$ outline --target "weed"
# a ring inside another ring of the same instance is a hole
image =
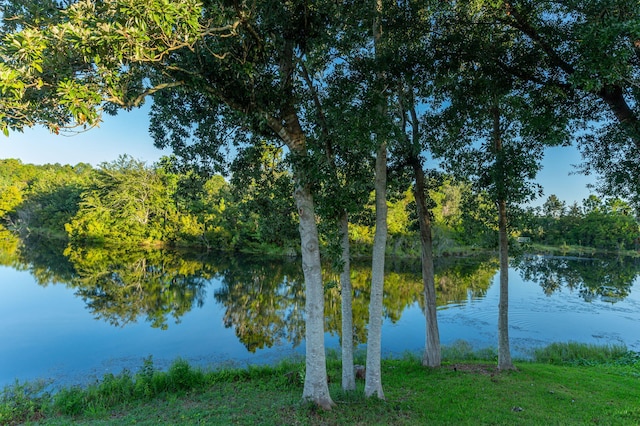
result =
[[[16,381],[14,385],[6,387],[0,392],[0,425],[9,424],[13,422],[17,423],[30,420],[34,420],[42,416],[42,412],[50,396],[46,389],[50,382],[41,381],[21,383]]]

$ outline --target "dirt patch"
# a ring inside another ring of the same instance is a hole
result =
[[[488,364],[477,364],[473,363],[469,364],[461,363],[457,363],[446,367],[450,370],[461,372],[466,372],[491,376],[499,372],[497,366]]]

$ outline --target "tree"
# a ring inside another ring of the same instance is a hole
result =
[[[297,61],[314,47],[314,37],[326,30],[333,2],[317,2],[312,5],[301,1],[287,2],[271,1],[248,4],[203,4],[190,0],[172,2],[164,0],[144,1],[105,0],[100,2],[78,2],[62,8],[32,8],[20,2],[11,3],[4,16],[6,35],[0,48],[3,60],[0,64],[0,88],[3,94],[0,106],[0,126],[3,131],[41,124],[56,132],[75,126],[94,126],[99,122],[101,113],[137,107],[149,96],[166,90],[167,98],[156,98],[160,116],[177,102],[188,102],[188,108],[153,125],[169,139],[157,138],[159,144],[167,143],[177,148],[184,147],[195,139],[205,143],[195,151],[204,158],[215,158],[224,138],[203,135],[217,135],[220,123],[235,119],[243,131],[285,143],[292,157],[295,182],[294,196],[299,217],[302,259],[306,289],[306,370],[303,397],[329,409],[333,404],[328,392],[324,345],[323,290],[314,200],[306,173],[309,168],[306,135],[302,126]]]
[[[5,216],[13,211],[22,204],[23,200],[22,194],[19,188],[15,185],[11,185],[0,189],[0,218],[5,218]]]
[[[374,243],[373,243],[371,289],[369,312],[365,382],[365,395],[369,397],[376,394],[378,398],[384,399],[381,372],[381,339],[384,275],[387,234],[387,201],[386,197],[387,181],[387,144],[386,135],[379,135],[374,134],[373,138],[380,138],[377,142],[376,156],[374,172],[375,176],[375,210],[376,214]],[[374,0],[374,16],[372,30],[372,36],[374,48],[374,54],[377,58],[381,49],[383,0]],[[382,92],[376,106],[381,117],[386,115],[386,105],[387,101],[382,88],[382,72],[377,72],[375,80],[374,89]]]
[[[551,218],[558,219],[565,214],[566,206],[564,202],[558,199],[558,198],[555,194],[551,194],[547,199],[543,205],[543,213],[547,216]]]
[[[423,155],[428,148],[423,128],[424,122],[419,119],[418,108],[431,108],[427,101],[431,96],[432,83],[436,71],[430,64],[431,58],[429,52],[433,47],[423,29],[429,26],[429,10],[424,2],[406,2],[393,9],[391,19],[393,26],[388,37],[392,40],[389,44],[394,47],[387,50],[392,52],[387,59],[396,82],[396,96],[398,101],[397,126],[401,135],[396,154],[398,163],[408,165],[411,170],[414,183],[413,189],[421,246],[421,259],[426,326],[425,349],[422,362],[424,366],[435,367],[440,366],[441,360],[440,339],[437,318],[432,225],[433,203],[429,196],[432,179],[425,172]]]
[[[602,212],[603,208],[601,199],[597,195],[591,194],[590,196],[582,201],[583,213],[587,214],[595,212]]]
[[[615,0],[579,0],[540,2],[531,0],[514,1],[464,2],[461,7],[472,7],[477,4],[485,31],[492,33],[509,31],[514,35],[508,61],[495,52],[484,52],[504,72],[523,81],[563,93],[580,107],[572,111],[573,116],[590,129],[578,139],[585,161],[581,168],[586,172],[595,171],[601,178],[597,188],[608,195],[622,196],[638,203],[640,191],[637,178],[640,173],[640,113],[637,107],[640,97],[638,76],[640,71],[640,9],[635,1]]]
[[[3,190],[0,183],[0,203],[0,214],[7,220],[7,224],[12,230],[20,233],[24,236],[31,234],[39,234],[61,239],[65,238],[64,224],[70,220],[77,211],[81,191],[87,183],[92,173],[91,167],[85,164],[79,164],[75,166],[51,164],[41,166],[27,165],[20,165],[14,168],[15,164],[11,164],[12,159],[5,170],[7,187]]]
[[[246,235],[247,240],[241,243],[246,249],[259,244],[263,244],[280,247],[283,252],[289,249],[296,253],[292,240],[296,242],[295,207],[290,195],[293,190],[294,182],[289,168],[283,157],[282,149],[263,143],[259,143],[240,150],[231,167],[232,177],[230,182],[236,201],[238,215],[237,220],[242,229],[247,229],[254,235]]]
[[[351,81],[342,74],[344,67],[336,67],[330,75],[338,84],[329,85],[311,78],[310,64],[303,63],[303,74],[312,96],[308,108],[317,119],[317,128],[313,140],[316,145],[315,156],[319,178],[316,184],[321,206],[318,212],[324,223],[324,232],[327,243],[328,257],[331,261],[332,269],[339,271],[341,310],[341,332],[342,388],[346,391],[356,390],[353,354],[354,342],[353,289],[351,264],[350,215],[359,212],[371,192],[370,177],[370,165],[367,158],[368,146],[362,147],[362,140],[368,140],[369,127],[354,126],[352,122],[368,121],[361,109],[353,106],[358,84]]]
[[[359,1],[342,8],[341,13],[349,24],[338,29],[334,55],[338,58],[328,72],[316,81],[312,81],[312,75],[318,75],[318,68],[311,59],[303,64],[308,88],[312,88],[309,109],[315,117],[317,151],[325,158],[314,157],[322,174],[323,217],[339,224],[339,238],[329,237],[340,241],[340,257],[334,256],[341,270],[343,321],[342,327],[343,389],[354,389],[352,339],[351,289],[349,271],[350,244],[348,240],[350,221],[357,215],[362,216],[362,206],[373,188],[375,195],[376,226],[373,239],[372,282],[366,379],[365,394],[382,396],[380,362],[380,344],[381,334],[385,251],[387,234],[386,223],[386,165],[388,134],[386,107],[387,102],[383,74],[384,64],[378,60],[381,4],[377,3],[373,14],[363,12]],[[370,158],[375,156],[375,166]]]
[[[545,243],[554,245],[567,244],[584,246],[608,250],[621,250],[635,248],[640,234],[637,220],[632,213],[630,204],[618,198],[601,199],[593,194],[584,200],[581,208],[575,201],[569,208],[566,213],[559,217],[549,216],[554,213],[548,210],[544,216],[537,215],[533,220],[534,225],[543,230],[540,240]],[[554,205],[564,205],[564,203],[556,198]]]
[[[103,163],[96,172],[92,184],[82,192],[82,200],[79,204],[80,208],[73,218],[64,226],[71,240],[77,242],[105,243],[110,245],[127,244],[139,245],[161,241],[166,237],[165,227],[176,212],[172,196],[175,188],[168,187],[160,174],[153,168],[128,156],[123,156],[111,163]]]
[[[444,95],[440,109],[433,114],[436,123],[440,123],[441,129],[434,141],[434,152],[444,155],[450,168],[475,184],[477,190],[484,191],[493,203],[498,221],[498,244],[500,256],[500,280],[498,369],[512,369],[508,332],[508,230],[518,205],[535,197],[539,189],[532,181],[539,169],[544,147],[567,142],[570,117],[563,109],[565,97],[552,90],[546,90],[532,83],[518,80],[502,72],[502,62],[508,64],[514,42],[513,35],[503,24],[489,33],[483,23],[488,17],[480,6],[478,10],[467,6],[457,4],[439,11],[436,25],[440,31],[437,40],[448,45],[438,57],[446,71],[438,86]],[[451,21],[452,13],[460,20]]]

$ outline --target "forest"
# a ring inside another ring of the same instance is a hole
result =
[[[151,101],[150,132],[158,148],[171,148],[174,156],[153,167],[126,157],[93,170],[83,165],[42,168],[51,179],[19,180],[3,186],[3,210],[11,228],[24,232],[49,228],[75,242],[109,244],[122,240],[147,244],[198,244],[235,250],[265,244],[299,251],[304,273],[306,361],[303,397],[328,410],[334,405],[327,387],[324,342],[324,288],[321,253],[341,274],[343,390],[353,390],[351,279],[352,240],[370,243],[371,270],[365,395],[384,398],[379,367],[385,255],[409,241],[395,236],[414,231],[422,266],[427,330],[423,365],[436,368],[441,364],[434,281],[433,253],[447,240],[499,247],[498,369],[512,370],[508,331],[508,286],[509,240],[517,235],[550,243],[595,245],[609,249],[635,248],[637,231],[633,210],[640,202],[640,110],[640,7],[626,0],[510,1],[438,1],[424,0],[310,1],[82,0],[3,0],[0,38],[0,128],[5,134],[40,125],[55,133],[86,131],[100,124],[102,115],[122,113]],[[536,179],[546,147],[575,144],[584,156],[579,171],[596,175],[598,195],[575,208],[549,196],[542,213],[526,212],[527,204],[541,195]],[[436,200],[459,191],[461,208],[450,211]],[[624,230],[608,231],[610,223]]]
[[[23,239],[37,237],[58,239],[74,247],[118,246],[191,248],[217,251],[290,255],[298,255],[299,247],[294,206],[290,194],[295,183],[281,152],[272,150],[257,170],[239,168],[229,181],[220,175],[203,178],[194,174],[171,172],[171,159],[167,157],[157,164],[149,165],[127,156],[95,168],[88,164],[66,165],[31,165],[12,159],[0,160],[0,227]],[[517,226],[511,229],[512,244],[517,244],[517,237],[529,237],[529,251],[538,246],[578,246],[611,251],[638,250],[638,223],[631,205],[618,198],[601,199],[592,194],[580,204],[567,205],[552,194],[541,207],[520,209]],[[477,205],[485,202],[484,210],[490,208],[480,195],[474,195],[469,184],[443,178],[428,194],[432,201],[433,243],[435,253],[440,256],[496,249],[496,233],[490,222],[479,217]],[[387,256],[419,257],[420,245],[414,203],[408,187],[388,202],[389,224]],[[374,208],[372,198],[360,216],[354,218],[349,235],[354,256],[371,256]],[[323,252],[330,251],[331,227],[319,218],[320,229],[326,229],[321,238]]]

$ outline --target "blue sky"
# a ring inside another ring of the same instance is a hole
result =
[[[70,164],[74,165],[80,162],[85,162],[94,165],[115,160],[122,154],[127,154],[137,159],[152,163],[158,160],[161,156],[170,154],[170,150],[160,150],[154,147],[152,139],[148,132],[149,119],[148,115],[149,107],[129,112],[121,112],[116,117],[106,116],[100,126],[89,131],[71,136],[55,135],[43,128],[26,129],[24,133],[12,132],[9,137],[0,136],[0,158],[19,158],[23,163],[42,164],[51,163]],[[576,200],[579,204],[591,194],[586,185],[593,182],[593,177],[571,174],[574,170],[573,165],[581,163],[580,153],[574,147],[560,147],[547,150],[538,181],[544,188],[544,196],[532,204],[541,205],[550,194],[555,194],[569,205]]]
[[[0,158],[18,158],[24,163],[40,164],[55,163],[74,165],[81,162],[97,165],[103,162],[113,161],[123,154],[128,154],[137,159],[152,163],[158,160],[161,156],[170,154],[169,150],[162,151],[156,148],[148,132],[149,118],[148,118],[149,107],[126,112],[121,112],[116,116],[106,116],[100,126],[81,133],[70,135],[56,135],[41,127],[25,129],[24,133],[16,132],[11,132],[9,137],[0,136]]]

